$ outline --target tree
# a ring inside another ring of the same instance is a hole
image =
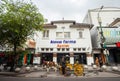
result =
[[[25,0],[1,0],[0,7],[0,44],[6,44],[12,47],[13,47],[14,53],[15,56],[16,54],[16,49],[23,45],[26,41],[28,36],[32,35],[36,29],[38,31],[41,30],[42,30],[42,26],[44,22],[44,19],[41,13],[39,13],[38,8],[31,2],[27,3],[23,1]]]

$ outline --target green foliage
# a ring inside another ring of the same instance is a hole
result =
[[[14,47],[14,50],[17,50],[15,49],[25,43],[28,36],[34,33],[35,30],[40,31],[38,30],[42,30],[42,26],[44,22],[44,19],[41,13],[38,12],[38,8],[30,2],[29,3],[25,3],[24,0],[1,0],[0,7],[0,45],[5,44],[9,45]]]

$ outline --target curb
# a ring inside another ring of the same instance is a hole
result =
[[[120,71],[105,71],[107,72],[116,74],[120,75]]]
[[[9,76],[17,76],[18,74],[19,73],[11,72],[0,72],[0,75]]]

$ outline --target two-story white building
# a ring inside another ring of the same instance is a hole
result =
[[[76,23],[75,21],[69,20],[60,20],[56,21],[52,21],[52,22],[48,24],[44,24],[44,31],[39,32],[37,31],[35,36],[36,46],[36,56],[39,56],[34,59],[36,62],[41,64],[44,60],[47,61],[54,61],[56,63],[60,63],[63,56],[67,57],[66,60],[67,60],[71,63],[69,64],[73,64],[77,61],[79,61],[79,63],[90,65],[93,63],[93,58],[91,53],[92,51],[92,46],[91,41],[90,30],[93,26],[92,24],[80,23]]]

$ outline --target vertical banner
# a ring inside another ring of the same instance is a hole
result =
[[[19,57],[18,61],[18,65],[21,66],[23,65],[23,62],[24,54],[20,54]]]
[[[31,54],[27,54],[27,65],[30,65],[31,58]]]
[[[31,54],[30,64],[33,64],[33,54]]]
[[[25,53],[24,58],[24,64],[28,63],[27,62],[27,55]]]

